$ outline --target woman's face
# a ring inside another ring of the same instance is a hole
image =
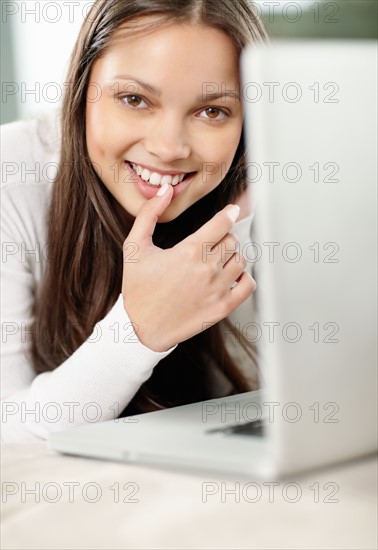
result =
[[[105,54],[94,63],[87,95],[86,134],[89,156],[104,184],[124,209],[135,217],[144,202],[154,196],[159,188],[155,185],[166,181],[175,183],[172,201],[158,221],[163,222],[172,220],[219,185],[232,164],[241,136],[243,117],[240,99],[238,56],[232,41],[223,31],[201,25],[171,24],[149,32],[121,38],[113,42]]]

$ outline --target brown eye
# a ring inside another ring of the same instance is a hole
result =
[[[214,119],[218,117],[221,113],[220,109],[214,108],[215,107],[211,107],[206,109],[207,116],[212,119]]]
[[[137,107],[141,104],[142,100],[139,96],[134,95],[130,95],[125,97],[127,104],[133,107]]]
[[[200,112],[200,118],[207,120],[207,121],[220,122],[227,118],[229,115],[222,110],[222,109],[215,107],[209,107]]]

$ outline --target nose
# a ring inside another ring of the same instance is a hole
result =
[[[185,122],[173,113],[167,115],[155,116],[148,126],[144,142],[147,150],[150,154],[156,156],[162,161],[167,163],[181,159],[187,159],[191,153],[191,148],[189,142],[189,138],[185,126]]]

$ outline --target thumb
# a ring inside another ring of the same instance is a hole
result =
[[[148,246],[152,244],[152,238],[158,219],[170,204],[173,194],[173,189],[172,185],[165,183],[159,189],[154,197],[144,202],[139,211],[136,217],[132,228],[127,239],[128,240],[132,239],[139,243],[140,246]]]

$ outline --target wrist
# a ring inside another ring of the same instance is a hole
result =
[[[130,315],[129,308],[125,305],[125,300],[123,297],[123,306],[126,314],[132,326],[135,335],[139,342],[144,346],[150,350],[157,353],[164,353],[174,348],[177,344],[168,343],[156,338],[149,335],[143,329],[141,325],[133,320],[134,318],[133,314]],[[156,333],[152,326],[154,334]]]

